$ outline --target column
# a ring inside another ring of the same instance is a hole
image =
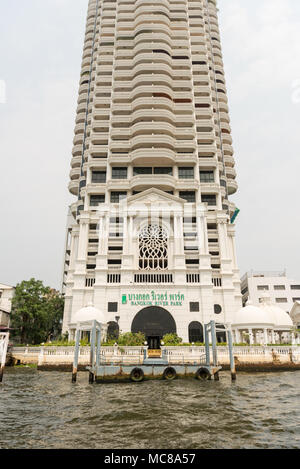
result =
[[[129,243],[128,222],[127,213],[124,213],[123,216],[123,255],[125,255],[129,254]]]
[[[264,334],[264,345],[267,345],[268,343],[268,331],[266,328],[263,330]]]
[[[179,233],[180,239],[179,237],[180,243],[180,254],[183,255],[184,255],[184,238],[183,221],[183,216],[180,216],[179,219]]]
[[[89,228],[89,224],[87,220],[85,220],[80,222],[79,247],[78,245],[78,259],[79,261],[84,260],[85,262],[87,255],[87,248],[88,240]]]
[[[221,259],[227,259],[229,258],[228,247],[227,242],[229,241],[227,239],[226,220],[218,221],[219,244],[220,246],[221,255]]]
[[[271,332],[271,338],[272,344],[275,344],[275,336],[274,329],[272,329]]]
[[[99,238],[98,245],[98,255],[100,255],[104,253],[103,251],[104,237],[104,215],[100,216],[99,221],[98,238]]]
[[[133,254],[133,250],[134,232],[134,222],[133,215],[130,215],[129,220],[129,229],[128,234],[129,252],[131,254]]]
[[[253,345],[254,341],[253,334],[253,330],[251,329],[249,329],[249,335],[250,345]]]
[[[175,250],[175,254],[181,254],[180,249],[180,218],[178,215],[174,215],[174,220],[173,218],[174,226],[174,232]]]
[[[198,215],[197,218],[197,231],[198,239],[200,254],[208,254],[209,249],[208,248],[208,241],[207,232],[205,224],[205,219],[203,215]]]

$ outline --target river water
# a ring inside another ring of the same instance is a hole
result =
[[[89,385],[87,373],[79,373],[78,382],[72,385],[70,373],[42,372],[31,369],[5,369],[4,382],[0,387],[0,448],[52,448],[131,449],[202,449],[231,448],[300,448],[300,372],[262,373],[239,373],[237,382],[232,385],[229,373],[221,372],[219,381],[176,380],[172,382],[150,381],[139,384],[102,384]]]

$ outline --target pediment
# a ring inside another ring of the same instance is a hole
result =
[[[167,204],[168,206],[172,206],[176,205],[182,207],[186,202],[185,200],[156,188],[150,188],[138,194],[131,196],[127,199],[127,204],[128,206],[144,204],[149,205],[160,205]]]

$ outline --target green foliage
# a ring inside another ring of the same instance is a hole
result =
[[[182,338],[181,338],[175,333],[168,333],[163,337],[163,341],[166,347],[167,346],[177,346],[182,344]]]
[[[121,346],[143,346],[146,339],[144,334],[140,332],[138,333],[133,333],[129,332],[120,335],[118,341],[117,339],[117,344]]]
[[[45,287],[41,281],[33,279],[22,282],[16,286],[15,295],[12,301],[11,327],[13,330],[13,337],[18,338],[22,344],[39,344],[50,340],[60,334],[64,307],[64,298],[57,292],[49,287]]]

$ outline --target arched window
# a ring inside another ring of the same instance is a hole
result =
[[[158,225],[149,225],[142,229],[139,235],[139,268],[142,270],[163,270],[168,268],[168,232]]]
[[[196,321],[189,323],[189,342],[192,343],[199,342],[203,343],[204,341],[203,331],[203,327],[201,323]]]
[[[117,322],[116,322],[113,321],[108,323],[108,327],[107,334],[108,340],[117,340],[119,337],[119,326]]]

